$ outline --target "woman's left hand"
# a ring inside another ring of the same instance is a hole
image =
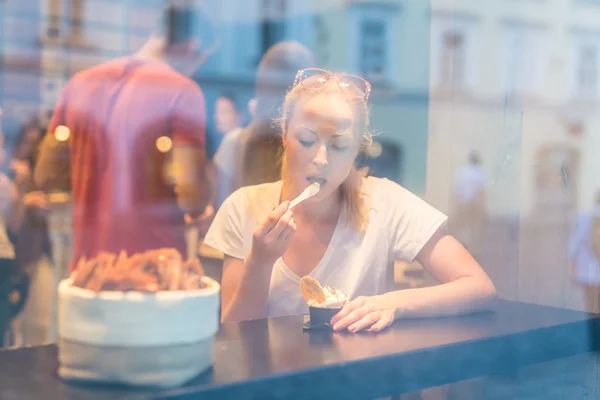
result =
[[[388,327],[393,323],[395,316],[394,310],[381,307],[377,303],[373,297],[359,297],[354,300],[346,304],[339,313],[334,316],[331,321],[331,325],[336,332],[347,328],[349,332],[354,333],[364,329],[368,332],[378,332]]]

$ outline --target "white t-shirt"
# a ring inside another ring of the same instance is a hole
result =
[[[413,261],[425,244],[447,219],[445,215],[399,185],[386,179],[368,177],[363,182],[363,192],[367,194],[370,210],[369,223],[364,233],[357,232],[345,218],[340,217],[328,247],[321,261],[309,275],[321,283],[341,290],[352,299],[358,296],[370,296],[385,293],[391,286],[389,271],[395,260]],[[205,238],[204,243],[230,256],[245,260],[250,252],[253,233],[279,203],[282,181],[254,186],[243,187],[232,194],[220,208]],[[300,277],[290,270],[280,257],[273,266],[268,298],[267,317],[303,314],[309,311],[299,289]]]

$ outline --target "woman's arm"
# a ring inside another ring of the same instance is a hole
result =
[[[245,263],[240,259],[228,256],[225,256],[222,279],[221,294],[222,322],[228,322],[264,318],[266,313],[269,288],[273,264],[269,266],[253,260],[252,254]]]
[[[430,287],[396,291],[373,297],[373,301],[383,307],[393,308],[397,317],[428,317],[456,315],[491,309],[495,305],[496,293],[494,284],[482,268],[463,246],[453,237],[438,230],[419,253],[416,259],[441,284]]]
[[[292,212],[289,208],[289,201],[285,201],[275,208],[253,235],[252,248],[245,262],[239,258],[226,256],[224,263],[221,290],[222,302],[222,322],[226,322],[264,318],[266,314],[267,303],[273,265],[283,254],[288,247],[294,235],[296,226],[292,216]]]
[[[416,258],[426,270],[442,284],[431,287],[395,291],[377,296],[359,298],[346,305],[331,321],[335,331],[347,328],[352,332],[367,328],[371,331],[379,331],[387,327],[397,318],[450,316],[491,309],[495,305],[496,293],[494,285],[482,268],[461,244],[456,239],[439,229],[425,245]]]

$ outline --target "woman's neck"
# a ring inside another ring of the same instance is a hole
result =
[[[331,222],[336,223],[342,208],[342,200],[338,189],[332,194],[318,202],[304,201],[299,204],[293,209],[294,213],[294,218],[298,218],[310,222]],[[291,201],[300,193],[296,194],[284,179],[281,191],[281,201]]]

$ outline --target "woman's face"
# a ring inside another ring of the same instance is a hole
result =
[[[319,194],[310,200],[318,201],[334,193],[349,175],[360,146],[360,141],[354,131],[355,118],[345,95],[336,91],[329,92],[325,91],[304,101],[302,99],[296,104],[283,137],[286,154],[287,176],[291,181],[294,192],[300,193],[313,182],[319,182],[321,186]]]
[[[217,99],[215,106],[215,113],[214,117],[216,126],[219,131],[225,134],[240,126],[240,117],[238,112],[235,106],[229,98],[221,97]]]

